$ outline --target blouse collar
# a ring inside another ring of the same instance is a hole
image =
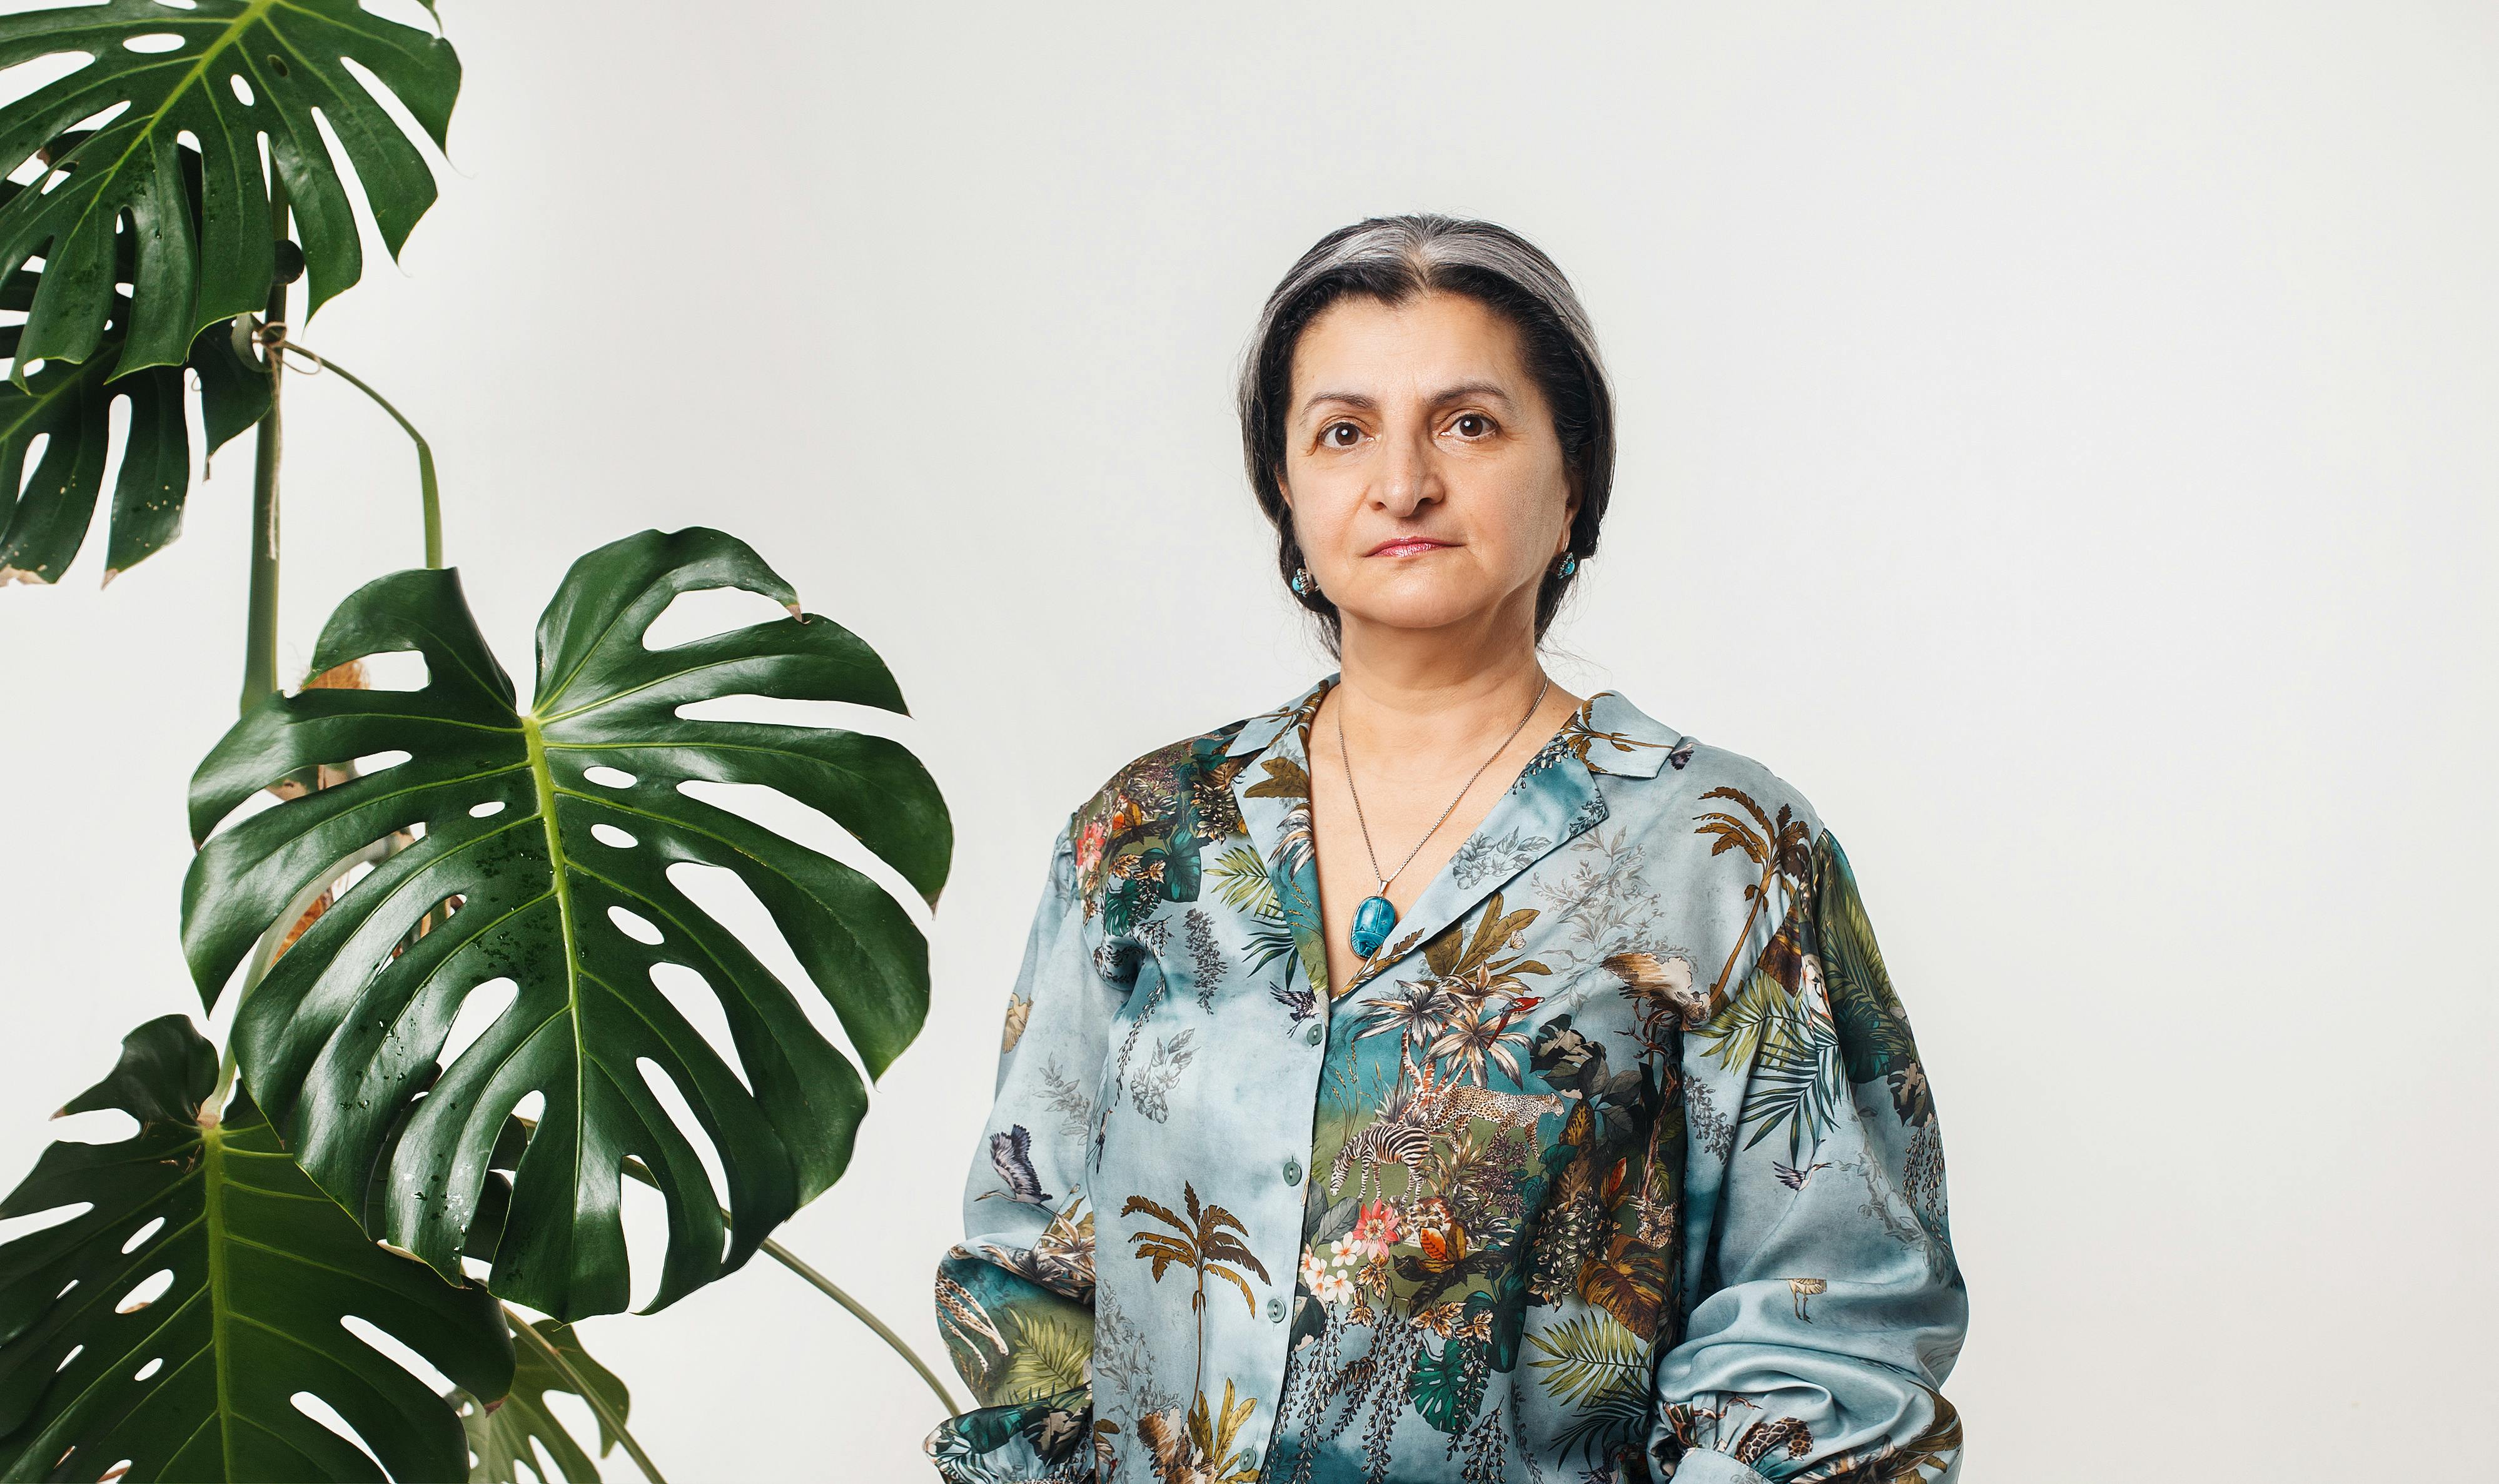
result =
[[[1349,994],[1502,888],[1521,871],[1604,821],[1610,810],[1596,781],[1600,776],[1652,778],[1685,739],[1641,712],[1618,693],[1607,691],[1588,698],[1525,767],[1461,847],[1461,855],[1429,884],[1384,943],[1338,993]],[[1326,676],[1282,706],[1247,721],[1225,749],[1226,758],[1241,759],[1229,785],[1242,818],[1265,864],[1307,982],[1319,985],[1327,981],[1311,823],[1307,750],[1308,722],[1341,672]]]

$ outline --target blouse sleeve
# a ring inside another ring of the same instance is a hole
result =
[[[924,1446],[943,1478],[958,1483],[1093,1478],[1089,1371],[1094,1326],[1093,1222],[1081,1195],[1095,1087],[1116,997],[1093,964],[1069,829],[1062,829],[1054,845],[1048,883],[1028,932],[1022,967],[1008,1002],[992,1109],[971,1166],[964,1198],[965,1239],[941,1259],[935,1281],[936,1315],[952,1360],[973,1396],[975,1409],[938,1426]]]
[[[1955,1361],[1966,1327],[1966,1290],[1951,1247],[1936,1112],[1903,1009],[1890,983],[1845,855],[1827,831],[1813,844],[1802,891],[1734,996],[1684,1039],[1687,1071],[1741,1099],[1686,1099],[1691,1121],[1690,1190],[1702,1198],[1715,1167],[1714,1216],[1693,1237],[1709,1244],[1681,1341],[1657,1359],[1657,1409],[1649,1455],[1674,1484],[1753,1484],[1840,1480],[1930,1484],[1960,1476],[1961,1418],[1939,1389]]]

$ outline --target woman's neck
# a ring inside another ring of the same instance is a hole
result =
[[[1347,625],[1343,636],[1340,683],[1325,700],[1331,743],[1335,725],[1342,722],[1347,741],[1358,756],[1415,759],[1477,755],[1512,731],[1547,679],[1536,653],[1532,627],[1503,626],[1503,631],[1457,635]],[[1577,702],[1552,688],[1542,710]]]

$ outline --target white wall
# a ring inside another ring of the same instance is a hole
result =
[[[934,927],[937,995],[925,1033],[884,1082],[852,1174],[782,1234],[938,1355],[925,1292],[986,1110],[1001,1005],[1056,821],[1131,754],[1272,704],[1327,668],[1291,621],[1237,466],[1228,375],[1263,293],[1311,240],[1367,212],[1428,208],[1505,220],[1549,248],[1585,292],[1616,372],[1624,439],[1614,516],[1562,642],[1568,683],[1619,686],[1667,722],[1760,758],[1804,790],[1850,846],[1936,1084],[1974,1328],[1948,1390],[1966,1415],[1976,1480],[2331,1480],[2475,1469],[2495,1418],[2490,954],[2493,499],[2499,487],[2499,12],[2466,3],[1222,8],[448,4],[467,73],[443,197],[407,250],[301,332],[398,399],[440,451],[451,557],[513,668],[550,585],[581,551],[639,527],[716,524],[743,535],[894,664],[957,823],[959,856]],[[235,444],[195,498],[184,540],[99,593],[100,537],[57,591],[2,591],[0,1181],[31,1164],[52,1107],[106,1068],[129,1025],[195,1003],[176,939],[186,775],[230,719],[239,672],[249,452]],[[851,1320],[763,1263],[656,1317],[593,1320],[587,1338],[634,1385],[636,1430],[674,1478],[916,1477],[928,1396]],[[296,380],[289,395],[284,648],[291,675],[339,597],[420,554],[406,444],[342,385]]]

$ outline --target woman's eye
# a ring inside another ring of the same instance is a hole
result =
[[[1360,431],[1350,423],[1339,422],[1322,431],[1321,439],[1326,446],[1345,448],[1352,446],[1359,438]]]
[[[1463,414],[1450,426],[1463,437],[1472,439],[1485,436],[1492,430],[1489,419],[1479,414]]]

